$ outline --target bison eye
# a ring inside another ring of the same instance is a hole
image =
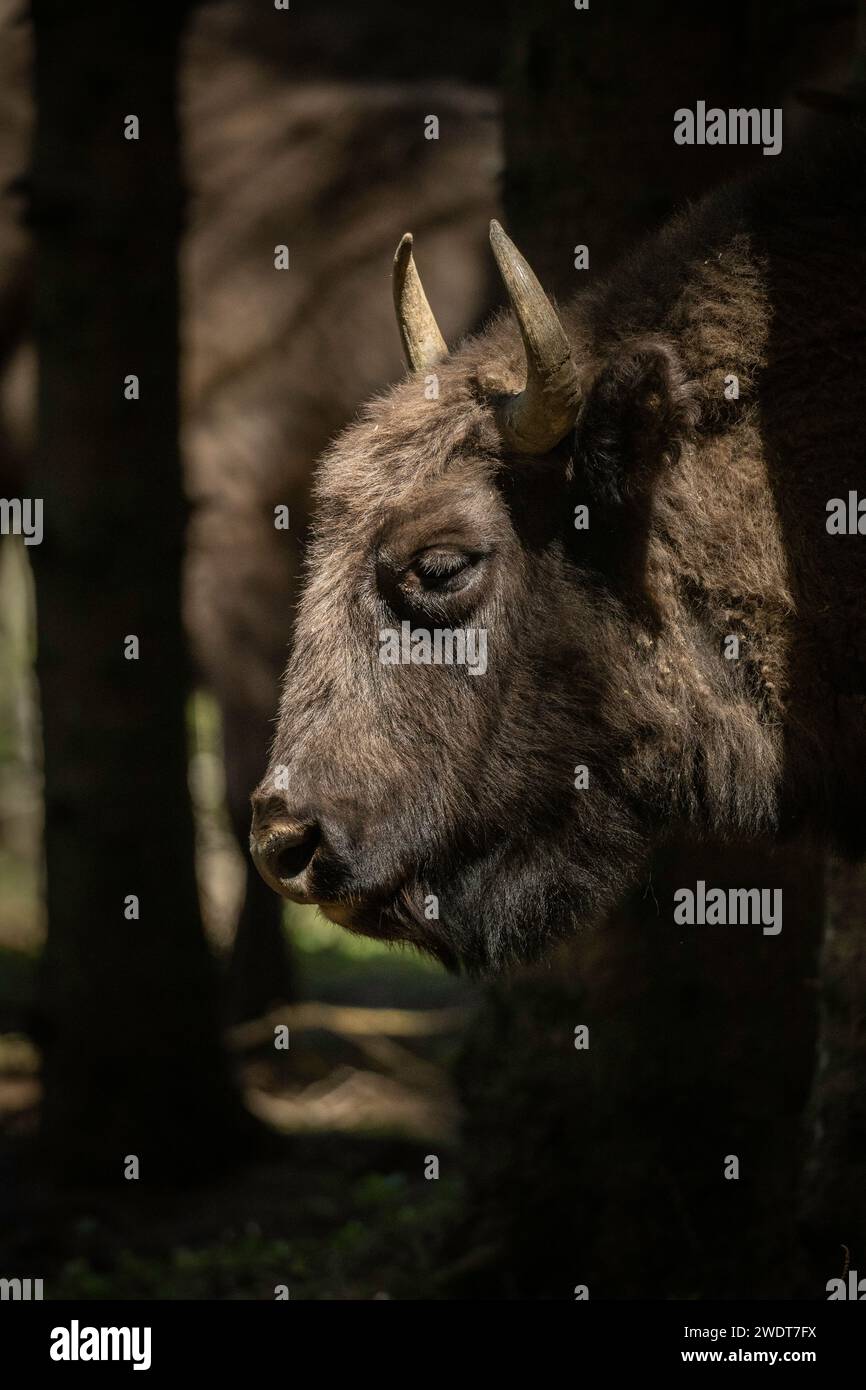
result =
[[[405,572],[402,586],[409,592],[444,594],[460,592],[471,581],[483,557],[478,554],[444,548],[431,548],[415,556]]]

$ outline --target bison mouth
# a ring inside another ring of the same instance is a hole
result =
[[[386,897],[322,902],[317,903],[320,912],[330,921],[355,935],[365,936],[381,941],[409,945],[433,957],[450,973],[459,973],[461,966],[459,956],[444,938],[440,922],[427,920],[419,903],[419,889],[406,885]]]

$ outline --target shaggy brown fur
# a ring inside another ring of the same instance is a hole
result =
[[[583,405],[574,434],[545,459],[506,456],[494,423],[495,393],[520,389],[526,367],[515,325],[503,316],[439,367],[440,399],[430,402],[414,377],[372,403],[323,460],[318,478],[318,522],[271,763],[257,798],[256,836],[277,849],[285,815],[312,827],[307,868],[272,857],[271,876],[291,896],[320,902],[351,928],[414,941],[446,960],[484,971],[537,953],[545,943],[612,905],[654,842],[687,824],[714,833],[781,834],[809,822],[858,851],[862,848],[866,656],[861,583],[865,537],[826,534],[826,503],[866,483],[862,390],[866,341],[866,202],[863,134],[846,136],[778,172],[719,193],[681,216],[596,293],[575,300],[562,315],[582,377]],[[377,633],[406,617],[417,627],[486,627],[489,667],[483,677],[454,666],[381,666]],[[423,553],[444,547],[463,568],[456,579],[431,578]],[[589,505],[590,531],[574,530],[574,507]],[[739,660],[724,658],[724,638],[740,637]],[[573,787],[577,764],[589,767],[589,788]],[[729,374],[739,377],[739,400],[724,398]]]

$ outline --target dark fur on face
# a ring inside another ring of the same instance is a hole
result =
[[[280,765],[287,769],[287,802],[317,820],[323,839],[316,899],[349,928],[413,942],[449,963],[483,973],[526,958],[611,906],[638,871],[650,847],[675,830],[772,836],[809,822],[853,843],[852,823],[862,828],[866,662],[860,581],[866,538],[826,536],[826,501],[866,482],[866,434],[861,407],[866,330],[862,137],[848,136],[844,151],[799,163],[795,171],[723,192],[683,215],[596,293],[576,299],[562,316],[582,378],[582,406],[574,434],[543,459],[505,454],[493,415],[497,394],[521,388],[525,362],[515,326],[504,316],[438,367],[439,399],[426,400],[424,379],[413,377],[370,405],[324,458],[317,478],[318,518],[266,787]],[[455,666],[380,664],[378,634],[405,620],[415,628],[485,628],[489,637],[486,675]],[[574,529],[575,507],[589,507],[589,530]],[[739,638],[739,659],[725,659],[725,638]],[[575,769],[586,766],[590,785],[576,788]],[[739,399],[724,394],[732,375],[739,381]]]

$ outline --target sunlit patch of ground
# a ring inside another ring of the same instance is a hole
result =
[[[434,1057],[445,1057],[466,1023],[467,1010],[460,1007],[427,1010],[351,1008],[308,1002],[235,1029],[227,1036],[245,1101],[252,1114],[282,1133],[373,1133],[454,1142],[459,1114],[447,1067]],[[29,1128],[36,1118],[40,1096],[38,1051],[31,1041],[22,1035],[0,1035],[0,1120],[13,1130]],[[289,1046],[278,1050],[273,1043],[276,1035]]]
[[[461,1007],[431,1010],[348,1008],[311,1003],[285,1009],[265,1020],[235,1029],[231,1037],[236,1047],[257,1047],[259,1059],[245,1068],[245,1099],[253,1114],[280,1131],[392,1132],[412,1137],[454,1141],[459,1115],[448,1069],[432,1059],[444,1042],[460,1035],[468,1013]],[[263,1047],[272,1047],[275,1031],[288,1027],[292,1045],[301,1055],[300,1071],[309,1070],[311,1060],[330,1050],[335,1060],[327,1074],[298,1085],[291,1083],[292,1068],[282,1077]]]

